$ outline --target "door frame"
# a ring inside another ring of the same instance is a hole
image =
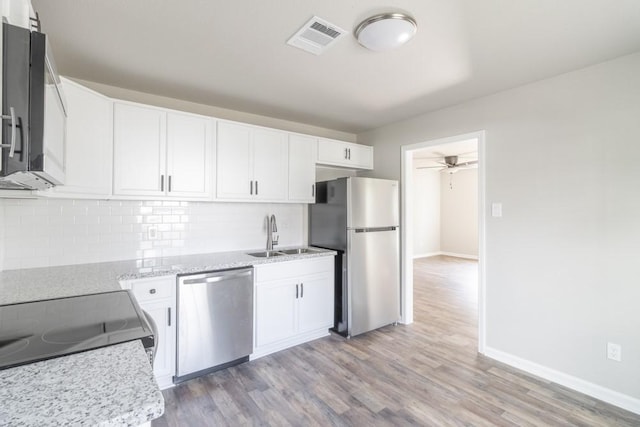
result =
[[[483,354],[486,347],[486,210],[486,197],[485,130],[401,146],[401,220],[403,225],[401,229],[401,323],[406,324],[413,323],[413,187],[412,179],[413,167],[413,152],[420,149],[472,139],[477,139],[478,161],[478,352]]]

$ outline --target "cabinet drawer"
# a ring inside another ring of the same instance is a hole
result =
[[[154,278],[131,281],[131,289],[139,303],[166,298],[173,298],[176,280],[174,276],[167,276],[169,277]]]
[[[273,263],[265,265],[257,265],[255,268],[255,282],[263,282],[303,276],[325,272],[331,272],[333,275],[333,266],[334,256],[326,256],[308,259]]]

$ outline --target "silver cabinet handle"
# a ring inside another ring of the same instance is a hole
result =
[[[345,148],[345,159],[348,159],[348,150],[349,149]]]
[[[250,195],[253,195],[253,182],[251,179],[250,184]]]
[[[16,136],[17,130],[17,123],[15,111],[14,107],[10,107],[10,115],[1,115],[0,118],[3,120],[11,120],[11,140],[10,144],[0,144],[0,147],[9,147],[10,149],[9,153],[9,157],[13,158],[15,151]]]
[[[160,181],[161,187],[161,191],[164,191],[164,176],[165,175],[161,174],[161,183]]]
[[[171,326],[171,307],[168,307],[168,326]]]
[[[257,195],[259,194],[258,189],[258,182],[256,179],[255,184],[255,194]]]
[[[311,194],[312,192],[312,197],[315,197],[315,184],[312,184],[312,190]]]
[[[304,286],[304,284],[302,283],[299,285],[301,286],[301,290],[300,297],[303,298]]]
[[[172,190],[172,177],[170,174],[168,177],[168,192],[171,192]]]
[[[300,285],[296,284],[296,299],[300,298],[299,297],[299,286]]]
[[[351,159],[350,152],[350,147],[348,150],[348,159],[350,160]]]

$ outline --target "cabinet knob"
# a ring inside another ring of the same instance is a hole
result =
[[[150,289],[149,292],[150,294],[154,294],[156,293],[156,289],[154,288]]]

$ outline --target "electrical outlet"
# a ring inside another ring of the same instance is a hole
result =
[[[154,240],[158,239],[158,227],[156,226],[150,226],[148,229],[148,239],[150,240]]]
[[[609,342],[608,344],[607,342],[607,355],[608,359],[620,362],[621,360],[621,354],[622,352],[621,345]]]

